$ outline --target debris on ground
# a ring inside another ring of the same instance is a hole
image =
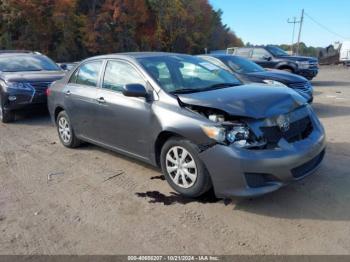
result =
[[[64,172],[58,172],[54,173],[49,173],[47,177],[47,181],[51,181],[53,176],[64,175]]]
[[[120,172],[114,175],[109,177],[102,182],[105,182],[111,180],[125,173],[123,172],[125,171],[120,171]]]

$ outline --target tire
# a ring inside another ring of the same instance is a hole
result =
[[[70,148],[74,148],[78,147],[81,143],[81,142],[75,135],[74,130],[72,126],[69,118],[65,111],[61,111],[58,115],[57,118],[56,123],[58,135],[61,142],[64,146]]]
[[[205,166],[198,156],[199,148],[193,143],[185,139],[179,138],[171,138],[163,145],[161,152],[161,167],[167,181],[173,189],[184,196],[193,198],[201,196],[212,188],[210,176]],[[178,155],[178,159],[174,154],[176,151]],[[184,160],[179,159],[184,156],[186,156]],[[180,165],[180,169],[175,167]]]
[[[2,97],[0,94],[0,121],[3,123],[9,123],[14,121],[15,120],[15,116],[14,112],[4,109],[3,100],[2,102]]]

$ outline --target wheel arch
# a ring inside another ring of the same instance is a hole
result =
[[[281,63],[277,65],[276,68],[277,69],[281,70],[288,69],[292,70],[293,73],[295,73],[297,69],[297,66],[295,64],[289,63]]]
[[[175,137],[181,138],[185,138],[185,137],[176,132],[167,130],[163,130],[165,131],[160,132],[157,137],[154,144],[154,150],[155,164],[159,167],[161,166],[160,161],[161,151],[163,146],[170,138]]]
[[[58,114],[63,111],[65,110],[63,106],[60,105],[56,106],[56,107],[54,111],[54,120],[56,123],[57,120]]]

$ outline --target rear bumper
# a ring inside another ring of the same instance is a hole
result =
[[[305,177],[313,173],[319,166],[325,153],[326,142],[323,129],[321,126],[313,131],[308,138],[288,145],[286,141],[282,143],[282,148],[266,150],[250,150],[237,148],[234,146],[216,145],[200,153],[200,157],[205,164],[211,176],[216,195],[221,198],[238,196],[243,197],[249,197],[262,195],[276,190],[287,184]]]

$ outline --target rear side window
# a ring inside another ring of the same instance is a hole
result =
[[[129,84],[141,84],[146,86],[146,82],[136,70],[134,67],[127,63],[120,61],[109,61],[106,66],[105,74],[104,76],[102,88],[107,89],[114,91],[121,92],[124,85]]]
[[[69,82],[84,85],[95,87],[97,86],[99,76],[102,64],[102,61],[93,61],[95,62],[90,62],[86,63],[79,67],[79,68],[72,76]]]

